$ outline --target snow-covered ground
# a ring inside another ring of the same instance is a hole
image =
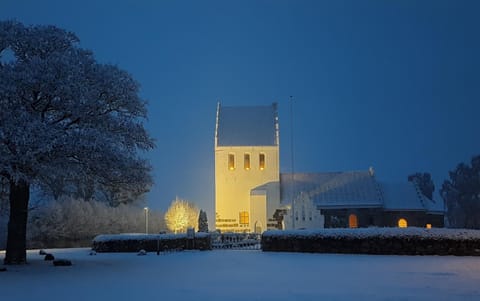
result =
[[[43,261],[43,256],[38,255],[38,251],[28,251],[29,264],[24,266],[8,266],[8,272],[0,272],[0,300],[176,300],[276,300],[476,300],[480,300],[480,257],[344,255],[331,254],[275,253],[256,251],[188,251],[159,255],[150,252],[147,256],[138,256],[133,253],[100,253],[89,257],[89,249],[54,249],[49,251],[59,258],[71,259],[74,265],[70,267],[53,267],[52,263]],[[4,258],[4,253],[0,251],[0,258]]]

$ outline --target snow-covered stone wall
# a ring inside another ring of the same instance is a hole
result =
[[[267,231],[262,236],[262,251],[268,251],[328,253],[349,253],[403,255],[449,255],[472,256],[480,256],[480,231],[476,230],[452,229],[429,229],[412,227],[403,229],[399,228],[376,228],[354,229],[326,229],[311,231],[300,230],[284,231]]]

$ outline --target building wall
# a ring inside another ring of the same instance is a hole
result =
[[[251,232],[260,233],[266,230],[267,226],[267,193],[265,190],[260,193],[256,192],[255,194],[251,194],[250,198],[251,204],[250,202]]]
[[[266,215],[267,225],[266,229],[268,230],[283,229],[282,225],[279,221],[278,217],[276,217],[277,211],[280,207],[280,182],[271,182],[266,185],[267,197],[267,208]]]
[[[277,215],[284,212],[278,212],[280,205],[280,182],[270,182],[262,186],[251,191],[250,199],[251,201],[250,205],[251,213],[251,231],[258,233],[260,233],[266,230],[280,230],[284,229],[282,223],[283,219]]]
[[[294,206],[290,206],[286,216],[284,216],[284,221],[285,229],[319,229],[325,227],[325,217],[321,214],[320,210],[317,210],[316,206],[310,198],[303,195],[295,201]]]
[[[419,227],[426,227],[427,224],[429,224],[433,227],[444,227],[444,221],[443,215],[426,214],[426,212],[418,211],[385,211],[383,215],[384,219],[384,225],[387,227],[394,227],[398,226],[398,221],[401,217],[407,220],[408,226]]]
[[[251,218],[250,201],[250,191],[259,186],[272,182],[279,182],[279,146],[217,146],[215,149],[215,194],[216,228],[224,232],[246,232],[253,231],[254,226]],[[240,215],[243,211],[248,213],[248,223],[244,224],[241,223]],[[250,169],[245,168],[244,154],[250,154]],[[265,164],[263,170],[260,167],[260,154],[265,154]],[[235,163],[233,169],[229,164],[229,155],[233,155]]]
[[[398,227],[398,223],[400,219],[405,219],[408,227],[426,227],[427,223],[434,227],[444,227],[443,219],[443,215],[438,215],[428,214],[423,211],[385,211],[380,208],[372,208],[358,209],[352,208],[350,209],[323,209],[321,210],[325,217],[325,228],[349,228],[350,215],[355,215],[357,222],[357,227],[368,227],[372,226],[381,227]]]

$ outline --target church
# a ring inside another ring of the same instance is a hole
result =
[[[219,103],[217,107],[215,133],[215,227],[222,232],[252,232],[261,233],[266,230],[275,229],[300,229],[378,227],[444,227],[444,209],[443,202],[435,201],[423,195],[416,182],[394,183],[385,183],[377,180],[373,168],[361,171],[305,173],[280,173],[279,140],[279,124],[277,104],[262,106],[223,106]]]

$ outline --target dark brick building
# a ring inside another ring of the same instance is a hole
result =
[[[284,228],[291,229],[307,228],[306,229],[320,228],[371,227],[405,227],[409,226],[422,227],[444,227],[444,207],[442,202],[432,200],[423,195],[415,182],[393,183],[383,183],[376,180],[373,170],[364,171],[316,173],[281,174],[281,203],[284,207],[286,213],[283,217]]]

